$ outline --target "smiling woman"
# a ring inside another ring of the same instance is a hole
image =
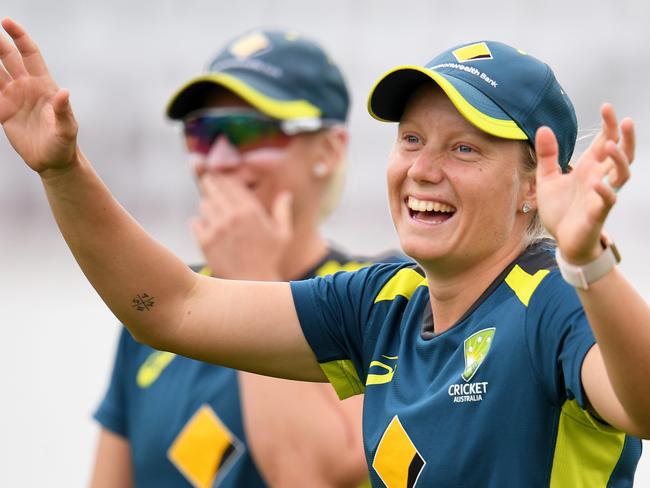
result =
[[[573,106],[548,65],[522,51],[494,41],[470,43],[447,50],[423,66],[403,66],[384,75],[370,94],[369,111],[376,118],[400,123],[387,174],[391,212],[403,246],[419,263],[379,264],[357,271],[288,284],[212,279],[193,274],[133,222],[99,180],[76,144],[76,127],[65,91],[57,89],[31,39],[12,21],[2,23],[17,46],[2,41],[0,55],[6,70],[0,77],[0,118],[8,138],[28,165],[39,172],[59,226],[88,279],[137,339],[161,349],[258,373],[311,381],[330,381],[341,398],[364,393],[364,442],[372,483],[376,486],[631,486],[640,451],[639,437],[650,437],[650,309],[617,268],[618,255],[601,230],[619,191],[630,177],[629,165],[634,156],[634,128],[630,118],[619,123],[610,104],[602,105],[602,130],[568,173],[577,130]],[[130,306],[133,295],[144,292],[157,298],[154,308],[141,312]],[[539,217],[554,240],[530,242],[530,228]],[[538,164],[534,174],[522,145],[534,145]]]
[[[389,199],[394,222],[404,251],[423,265],[432,264],[428,276],[434,279],[433,272],[442,276],[452,273],[458,277],[465,268],[471,272],[478,287],[487,286],[479,272],[482,265],[504,267],[520,252],[522,231],[528,226],[529,217],[517,212],[524,202],[534,200],[534,175],[519,178],[522,154],[520,141],[498,138],[481,130],[462,117],[442,90],[433,83],[424,83],[411,95],[400,120],[397,138],[390,156],[388,171]],[[442,331],[452,324],[437,323],[437,329]]]

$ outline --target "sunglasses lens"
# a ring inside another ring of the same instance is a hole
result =
[[[184,121],[184,130],[189,151],[207,154],[219,136],[223,136],[241,152],[248,151],[264,147],[285,147],[290,141],[290,137],[281,132],[279,123],[275,120],[263,118],[254,114],[226,114],[212,115],[208,113]]]

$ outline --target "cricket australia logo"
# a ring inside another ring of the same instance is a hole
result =
[[[450,385],[448,391],[449,395],[453,398],[454,403],[473,402],[482,401],[483,397],[487,392],[488,382],[470,382],[485,359],[489,351],[492,344],[496,329],[493,327],[484,329],[473,334],[464,341],[464,361],[465,367],[461,376],[465,383],[455,384]]]

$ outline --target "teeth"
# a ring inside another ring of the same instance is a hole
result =
[[[454,207],[440,202],[421,200],[415,198],[411,196],[408,197],[407,205],[411,210],[423,212],[424,211],[434,211],[438,212],[451,213],[455,211]]]

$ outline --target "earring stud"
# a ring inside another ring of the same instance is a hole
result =
[[[322,162],[317,162],[313,167],[313,173],[317,178],[321,178],[327,175],[328,171],[327,165],[326,164]]]
[[[529,212],[532,208],[532,207],[529,202],[524,202],[522,206],[522,212],[525,214]]]

